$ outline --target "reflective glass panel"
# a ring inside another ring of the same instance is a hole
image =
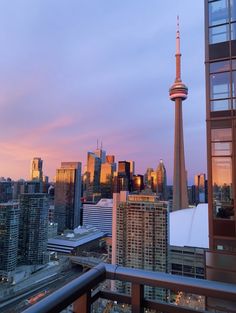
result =
[[[219,100],[211,101],[211,111],[214,112],[219,111],[230,110],[231,108],[231,101],[228,99],[224,99],[226,100]]]
[[[227,24],[225,25],[223,25],[215,27],[209,29],[209,43],[212,44],[228,41],[229,41],[229,25]]]
[[[231,23],[231,40],[235,40],[236,38],[236,23]]]
[[[232,162],[230,157],[212,157],[212,171],[213,193],[213,205],[216,217],[221,218],[230,218],[234,214],[233,211],[232,187]]]
[[[236,97],[236,71],[233,71],[232,74],[232,96],[235,97]]]
[[[231,13],[230,11],[231,15],[231,21],[236,21],[236,0],[230,0],[230,9]]]
[[[210,3],[209,4],[209,26],[217,25],[225,23],[227,23],[229,19],[228,0],[221,0]]]
[[[230,69],[230,63],[227,59],[227,61],[215,62],[210,64],[210,73],[221,72],[225,71],[229,71]],[[235,65],[236,67],[236,64]]]
[[[223,128],[221,129],[211,129],[211,141],[215,142],[222,141],[231,141],[232,139],[232,133],[231,128]]]
[[[230,96],[230,76],[229,72],[224,73],[212,74],[210,77],[210,87],[211,93],[210,98],[212,99],[229,98]]]
[[[216,142],[212,143],[212,155],[215,156],[230,156],[232,152],[232,143],[230,142]]]
[[[235,70],[236,68],[236,59],[233,59],[232,62],[232,69]]]

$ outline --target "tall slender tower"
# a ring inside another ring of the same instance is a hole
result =
[[[176,78],[174,83],[169,91],[170,99],[175,102],[175,132],[174,155],[174,166],[173,189],[173,210],[177,210],[189,207],[188,206],[187,189],[187,182],[185,166],[184,149],[183,129],[182,108],[182,101],[186,99],[188,93],[188,89],[182,81],[181,78],[181,64],[180,41],[179,22],[179,18],[177,18],[176,48]]]

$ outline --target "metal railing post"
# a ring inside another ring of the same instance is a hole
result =
[[[73,312],[76,313],[90,313],[91,311],[91,291],[88,291],[77,299],[73,304]]]
[[[131,302],[132,308],[132,313],[143,313],[144,311],[143,304],[144,290],[144,286],[139,284],[133,283],[132,284],[132,288],[131,292],[132,298]]]

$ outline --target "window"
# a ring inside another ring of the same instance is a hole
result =
[[[224,73],[222,73],[212,74],[210,77],[210,98],[213,99],[229,98],[230,96],[230,73],[228,72]]]
[[[221,100],[211,101],[211,110],[212,112],[219,111],[230,110],[231,108],[231,101],[228,99],[224,99],[226,100]]]
[[[232,152],[232,143],[230,142],[216,142],[212,143],[212,155],[215,156],[230,156]]]
[[[236,21],[236,0],[230,0],[230,9],[231,21]]]
[[[213,201],[213,205],[215,217],[220,218],[230,218],[234,215],[233,210],[233,203],[232,180],[232,128],[220,128],[218,129],[212,129],[211,134],[212,162],[212,179]]]
[[[209,3],[209,26],[212,26],[226,23],[230,20],[229,19],[228,0],[221,0],[217,1]]]
[[[231,40],[235,40],[236,38],[236,23],[231,23]]]
[[[227,24],[223,25],[210,28],[209,31],[209,42],[210,44],[214,44],[222,42],[229,41],[229,25]]]
[[[216,62],[210,64],[210,73],[214,73],[219,72],[229,71],[230,69],[230,64],[229,60],[224,61]],[[236,64],[235,65],[236,67]]]

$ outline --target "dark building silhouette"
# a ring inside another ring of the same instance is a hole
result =
[[[235,201],[236,189],[236,177],[235,173],[236,165],[236,67],[236,1],[224,0],[226,1],[209,1],[205,0],[205,36],[206,44],[205,48],[206,80],[207,146],[208,176],[209,231],[210,247],[210,252],[206,252],[206,273],[208,279],[226,282],[236,283],[236,222],[235,218],[236,214],[236,205]],[[216,300],[208,299],[207,304],[209,308],[216,308],[224,312],[235,312],[235,304],[220,302]]]
[[[47,242],[48,220],[48,211],[49,207],[47,195],[42,193],[34,193],[32,194],[21,194],[19,199],[20,211],[19,235],[18,248],[18,260],[19,264],[26,264],[30,265],[41,264],[45,263],[47,260]]]
[[[17,261],[18,236],[19,230],[19,218],[20,212],[18,203],[1,203],[0,206],[0,279],[3,278],[10,279],[12,272],[16,269]]]
[[[188,92],[188,88],[184,85],[181,79],[181,63],[180,42],[179,21],[178,23],[176,41],[176,78],[174,83],[169,91],[170,99],[175,102],[175,129],[174,152],[174,166],[173,189],[173,210],[177,210],[189,207],[188,206],[187,187],[187,181],[185,165],[184,148],[183,128],[182,109],[182,103],[187,97]]]
[[[66,229],[73,229],[80,225],[82,221],[81,216],[81,162],[61,162],[61,168],[56,171],[55,196],[55,208],[54,212],[55,220],[58,224],[58,231],[62,232]]]

